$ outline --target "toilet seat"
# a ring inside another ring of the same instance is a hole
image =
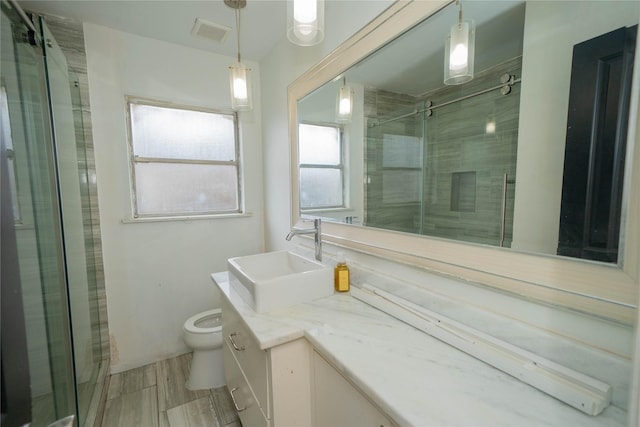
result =
[[[221,309],[213,309],[199,313],[187,319],[184,324],[184,330],[189,333],[200,334],[207,334],[221,331]],[[207,327],[204,327],[197,325],[207,321]]]

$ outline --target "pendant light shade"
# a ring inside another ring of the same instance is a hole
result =
[[[474,70],[475,29],[474,21],[462,21],[462,10],[460,5],[459,18],[458,23],[452,25],[448,36],[445,43],[444,82],[447,85],[454,85],[466,83],[473,78]]]
[[[348,123],[351,121],[353,108],[353,93],[350,87],[346,85],[346,80],[343,80],[343,85],[339,89],[337,101],[336,112],[336,121],[339,123]]]
[[[246,0],[225,0],[225,4],[235,10],[236,16],[237,40],[237,62],[229,67],[231,106],[234,111],[244,111],[253,109],[252,98],[251,75],[250,73],[251,69],[241,62],[240,45],[240,9],[246,6]]]
[[[320,43],[324,38],[324,0],[287,0],[287,38],[293,43],[302,46],[311,46]]]
[[[229,67],[231,98],[231,103],[232,109],[238,111],[251,110],[253,106],[252,101],[252,94],[250,74],[251,69],[241,62],[239,62]]]

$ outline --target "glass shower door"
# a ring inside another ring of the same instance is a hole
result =
[[[63,236],[68,286],[69,304],[71,313],[75,378],[78,406],[78,424],[83,425],[86,420],[101,362],[99,328],[95,271],[91,266],[95,265],[91,257],[93,245],[87,175],[87,161],[83,144],[78,144],[79,138],[83,138],[80,95],[76,76],[70,73],[66,58],[42,18],[40,18],[45,55],[45,63],[54,133],[55,156],[57,163],[59,193],[61,202]]]
[[[2,38],[0,78],[1,90],[2,146],[10,155],[8,170],[11,174],[16,251],[19,267],[19,279],[24,309],[31,396],[31,418],[33,426],[44,426],[76,412],[74,377],[63,246],[50,127],[41,48],[27,41],[35,39],[10,4],[2,1]]]
[[[396,98],[398,106],[371,120],[367,128],[366,145],[366,196],[365,225],[373,227],[412,233],[422,233],[424,166],[424,155],[423,115],[414,113],[418,109],[412,100],[408,101],[405,96],[383,92],[389,98]]]

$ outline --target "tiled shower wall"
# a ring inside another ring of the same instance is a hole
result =
[[[93,310],[97,309],[98,313],[91,313],[91,319],[99,319],[99,325],[92,325],[92,329],[97,326],[100,330],[100,342],[93,342],[94,347],[99,346],[103,364],[107,364],[110,357],[108,324],[105,285],[101,238],[94,152],[89,97],[87,65],[82,24],[69,19],[41,14],[64,54],[69,66],[69,70],[76,78],[82,106],[78,111],[74,105],[74,117],[76,128],[76,137],[78,165],[81,171],[86,169],[87,175],[81,182],[82,205],[85,234],[86,261],[89,277],[95,277],[98,305],[91,305]],[[76,121],[81,116],[82,123]]]
[[[521,58],[518,57],[477,74],[472,81],[464,85],[446,87],[419,97],[372,90],[365,90],[365,113],[367,117],[367,189],[366,212],[367,225],[384,228],[484,244],[499,245],[501,235],[504,176],[507,175],[504,245],[508,247],[511,242],[518,130],[520,85],[516,83],[506,96],[498,89],[432,110],[432,115],[421,114],[413,115],[378,126],[370,127],[372,123],[403,115],[415,109],[422,110],[428,100],[435,106],[500,84],[500,76],[506,73],[521,77]],[[384,152],[385,134],[389,145],[389,134],[406,136],[424,144],[413,152],[422,157],[419,163],[407,158],[405,167],[385,167]],[[391,191],[384,187],[395,182],[408,193],[403,197],[389,197]]]
[[[392,166],[387,166],[384,154],[385,135],[413,137],[421,140],[423,131],[422,115],[410,115],[404,118],[377,125],[387,119],[409,113],[419,105],[419,98],[408,95],[373,89],[366,86],[364,94],[364,108],[366,131],[365,164],[366,186],[364,207],[365,217],[364,224],[368,226],[406,232],[419,233],[420,228],[421,198],[414,187],[408,188],[407,180],[421,174],[421,169],[402,167],[402,158]],[[407,193],[396,197],[391,194],[395,185]]]

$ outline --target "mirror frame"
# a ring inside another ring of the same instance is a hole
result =
[[[638,304],[640,251],[640,150],[634,150],[634,146],[640,146],[637,130],[640,119],[637,96],[632,96],[630,105],[628,138],[625,169],[625,184],[623,196],[621,248],[618,264],[607,264],[551,255],[528,253],[425,236],[331,222],[324,222],[322,237],[325,241],[350,249],[407,264],[452,277],[488,286],[535,301],[562,307],[629,325],[634,324]],[[450,0],[429,1],[409,0],[398,0],[371,22],[292,83],[288,89],[289,132],[291,153],[291,214],[292,226],[300,220],[299,193],[297,110],[298,101],[324,84],[332,80],[392,40],[449,4]],[[640,42],[636,46],[632,94],[638,94],[640,89]]]

